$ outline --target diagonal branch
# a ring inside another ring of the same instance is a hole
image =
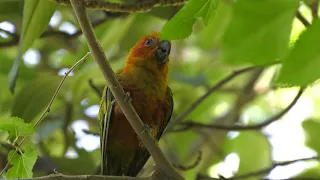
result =
[[[76,67],[87,59],[90,54],[89,51],[83,58],[78,61],[67,71],[62,79],[59,84],[52,97],[44,112],[43,112],[39,118],[35,123],[33,127],[36,128],[42,121],[46,115],[46,114],[50,112],[51,108],[52,105],[62,86],[64,82],[68,76]],[[8,161],[5,166],[0,173],[0,176],[9,168],[10,164],[17,153],[26,140],[27,140],[28,136],[24,136],[18,145],[17,145],[13,154]]]
[[[288,165],[301,161],[319,160],[320,160],[320,158],[318,157],[308,157],[310,158],[305,158],[297,159],[289,161],[280,162],[276,163],[274,163],[269,167],[256,171],[241,175],[230,178],[229,179],[237,180],[238,179],[246,179],[253,176],[257,176],[268,173],[278,166],[284,166]]]
[[[11,32],[4,29],[0,28],[0,32],[4,33],[11,37],[9,41],[1,42],[0,45],[0,49],[1,47],[12,46],[18,44],[19,40],[20,39],[18,34],[14,33],[11,33]]]
[[[40,39],[42,38],[53,37],[67,39],[67,41],[69,40],[73,40],[73,39],[78,37],[83,34],[82,33],[81,29],[78,29],[75,33],[71,34],[68,33],[63,31],[49,30],[48,30],[44,32],[40,35]],[[19,42],[20,37],[19,34],[9,32],[0,28],[0,32],[3,32],[11,36],[12,37],[10,41],[2,42],[0,42],[0,48],[5,47],[9,47],[17,45]],[[112,13],[108,12],[107,15],[107,17],[99,19],[99,20],[92,22],[92,26],[95,27],[96,27],[102,24],[108,20],[110,20],[121,17],[124,17],[128,15],[128,13]]]
[[[186,122],[181,124],[182,126],[182,128],[176,130],[173,132],[178,132],[185,131],[191,128],[209,128],[222,130],[233,131],[253,130],[257,130],[262,128],[270,124],[279,119],[285,114],[294,106],[301,96],[304,90],[304,88],[300,88],[300,89],[295,97],[291,103],[284,109],[277,114],[271,117],[267,120],[261,123],[254,125],[243,126],[239,125],[228,126],[222,125],[212,124],[208,124],[192,122]]]
[[[299,19],[302,24],[306,27],[310,26],[311,25],[309,21],[302,15],[300,11],[297,11],[296,14],[297,19]]]
[[[143,123],[130,102],[126,101],[126,96],[123,89],[117,80],[113,71],[94,33],[86,12],[85,7],[77,3],[77,0],[71,0],[71,3],[81,28],[86,39],[90,50],[102,73],[108,84],[110,89],[127,119],[153,158],[156,163],[158,170],[163,170],[164,174],[174,179],[183,179],[183,177],[177,172],[175,170],[168,160],[165,157],[163,153],[152,137],[147,133],[140,133],[145,131],[145,127]]]
[[[246,174],[240,175],[233,177],[228,178],[222,177],[218,179],[233,180],[246,179],[251,178],[257,176],[258,176],[269,173],[271,171],[278,166],[284,166],[292,164],[297,162],[304,161],[308,161],[315,160],[319,161],[320,159],[318,156],[314,157],[304,158],[287,161],[274,163],[269,167],[252,172],[250,172]],[[202,175],[198,174],[197,180],[215,180],[216,178],[207,177]]]
[[[139,12],[146,12],[150,11],[154,8],[156,7],[173,6],[177,6],[185,4],[188,0],[152,0],[134,3],[127,4],[121,3],[117,3],[107,2],[100,0],[76,0],[78,1],[73,3],[84,6],[85,7],[91,9],[95,9],[107,11],[112,12],[124,12],[128,13]],[[67,5],[71,6],[70,5],[70,1],[68,0],[53,0],[60,4]]]
[[[310,8],[312,13],[312,22],[314,22],[317,18],[318,20],[318,12],[319,4],[319,0],[313,0],[315,1],[311,1],[311,3],[309,5]]]
[[[198,154],[195,161],[191,164],[190,165],[186,165],[174,164],[174,167],[183,171],[187,171],[193,169],[200,164],[202,157],[202,151],[200,151],[202,150],[198,151]]]
[[[194,102],[181,114],[174,120],[172,122],[167,129],[167,132],[172,131],[174,127],[183,121],[198,105],[211,95],[211,94],[219,89],[233,79],[239,75],[246,72],[251,71],[255,69],[262,68],[258,66],[251,66],[253,67],[249,67],[233,71],[232,73],[221,80],[210,88],[205,94],[200,97]]]

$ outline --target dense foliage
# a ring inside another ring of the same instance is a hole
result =
[[[157,6],[146,12],[110,12],[94,9],[87,9],[96,34],[114,70],[121,68],[129,50],[139,38],[154,31],[161,31],[161,38],[172,40],[173,48],[170,56],[169,85],[173,92],[175,106],[171,124],[159,144],[170,161],[181,170],[181,174],[187,179],[222,176],[226,178],[234,176],[242,176],[254,179],[258,177],[279,178],[301,177],[320,178],[317,154],[320,150],[318,138],[320,134],[319,108],[320,104],[319,85],[317,81],[320,77],[320,53],[318,45],[320,41],[320,22],[318,18],[319,0],[260,0],[189,0],[185,5],[173,6]],[[72,8],[58,3],[53,0],[1,0],[0,5],[0,122],[1,151],[0,166],[3,170],[9,159],[11,164],[3,175],[9,178],[17,177],[28,178],[50,174],[55,171],[67,175],[95,174],[99,168],[100,159],[99,138],[95,133],[99,132],[99,123],[97,119],[98,106],[105,81],[96,63],[91,57],[80,65],[68,76],[48,113],[35,129],[34,126],[46,109],[65,72],[89,51],[86,41],[82,34]],[[141,173],[148,176],[155,168],[151,158]],[[109,2],[122,3],[138,3],[142,0],[115,0]],[[28,137],[20,148],[17,148],[24,137]],[[17,154],[11,158],[15,149],[19,149]],[[281,169],[277,166],[292,164]],[[249,173],[258,172],[255,176]]]

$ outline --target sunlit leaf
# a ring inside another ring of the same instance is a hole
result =
[[[319,168],[320,170],[320,166],[318,163],[318,165],[312,168],[309,168],[304,171],[298,175],[292,178],[301,179],[320,179],[320,173]]]
[[[266,0],[262,1],[250,0],[240,0],[235,2],[232,18],[230,24],[223,37],[222,46],[223,60],[228,63],[235,64],[264,64],[272,62],[279,58],[283,57],[286,53],[288,49],[289,40],[291,29],[292,21],[298,6],[298,0]]]
[[[9,139],[21,137],[19,136],[29,136],[33,134],[34,130],[33,125],[31,124],[26,123],[21,119],[17,117],[9,117],[11,118],[6,118],[0,119],[0,129],[3,130],[7,131],[9,134]]]
[[[256,131],[245,131],[247,132],[242,132],[235,138],[231,140],[226,141],[225,148],[226,152],[229,153],[235,152],[239,156],[240,160],[239,168],[237,173],[239,175],[269,167],[272,163],[271,154],[271,147],[268,141],[267,137],[260,132]],[[263,177],[263,174],[260,175]]]
[[[312,120],[302,121],[302,126],[306,135],[306,145],[313,149],[317,152],[320,153],[320,142],[318,141],[320,133],[319,134],[320,124],[318,121]]]
[[[214,16],[215,12],[216,7],[217,9],[218,3],[220,1],[216,0],[208,0],[206,3],[195,16],[196,17],[201,17],[205,25],[207,26],[210,22]]]
[[[6,174],[7,178],[31,178],[33,175],[32,169],[37,159],[37,153],[34,147],[30,146],[26,147],[23,153],[24,154],[21,154],[17,153],[12,160],[10,164],[13,166],[8,170]],[[12,156],[14,152],[14,150],[9,151],[8,160],[11,159]]]
[[[196,21],[196,16],[194,16],[198,13],[208,0],[189,0],[184,6],[172,19],[165,24],[161,32],[161,38],[164,39],[171,40],[182,39],[187,37],[192,33],[192,29],[193,25]]]
[[[293,48],[285,59],[282,67],[277,78],[277,83],[287,85],[291,85],[295,86],[300,85],[308,85],[312,83],[316,80],[320,78],[320,72],[318,68],[320,65],[320,52],[318,46],[320,39],[320,33],[319,35],[320,27],[320,20],[318,19],[305,31],[304,31],[296,42]]]
[[[204,48],[211,48],[216,45],[220,43],[221,39],[227,28],[230,22],[232,15],[232,6],[233,4],[226,1],[219,1],[216,11],[212,19],[205,29],[202,31],[199,37],[199,42],[200,40],[199,46],[203,47]]]

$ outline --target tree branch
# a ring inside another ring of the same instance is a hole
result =
[[[54,37],[61,37],[68,40],[71,40],[78,37],[78,36],[82,35],[82,33],[81,29],[78,29],[75,33],[71,34],[68,33],[63,31],[49,30],[48,30],[44,32],[40,35],[40,40],[41,38]],[[19,43],[20,35],[18,34],[9,32],[0,28],[0,31],[4,32],[9,35],[13,37],[12,38],[10,41],[4,42],[0,42],[0,48],[5,47],[9,47],[17,45]],[[92,23],[92,27],[96,27],[102,24],[108,20],[114,19],[119,17],[123,17],[128,15],[128,13],[112,13],[108,12],[107,17],[100,19]]]
[[[126,96],[123,89],[117,80],[113,71],[96,37],[93,31],[92,27],[90,23],[85,9],[82,5],[78,4],[78,0],[70,0],[81,28],[86,39],[90,50],[108,84],[110,89],[127,119],[153,158],[158,168],[162,170],[165,174],[171,178],[176,179],[184,179],[179,173],[178,174],[168,160],[165,157],[163,153],[152,137],[147,133],[141,133],[145,131],[145,127],[143,123],[131,104],[131,103],[126,101]]]
[[[171,6],[178,6],[186,3],[189,0],[152,0],[134,3],[128,4],[107,2],[99,0],[77,0],[77,2],[74,1],[75,4],[84,6],[85,8],[102,10],[112,12],[124,12],[128,13],[141,12],[146,12],[150,11],[154,8],[156,7]],[[66,5],[70,5],[70,1],[68,0],[53,0],[60,4]]]
[[[234,78],[241,74],[261,67],[256,66],[252,66],[252,67],[243,68],[243,69],[236,70],[226,77],[211,87],[205,94],[200,97],[194,102],[181,114],[174,120],[172,122],[167,129],[167,133],[168,132],[172,131],[174,127],[184,120],[193,110],[211,94],[219,89],[230,81]]]
[[[6,34],[11,37],[10,41],[2,42],[0,44],[0,49],[1,47],[12,46],[18,44],[20,38],[18,34],[14,33],[12,33],[9,31],[5,30],[1,28],[0,27],[0,32],[2,32]]]
[[[276,163],[273,163],[273,165],[267,168],[256,171],[241,175],[233,177],[234,178],[228,178],[234,180],[241,179],[245,179],[249,177],[255,176],[259,176],[259,175],[268,173],[278,166],[284,166],[288,165],[301,161],[319,160],[320,160],[320,158],[318,157],[308,157],[310,158],[305,158],[297,159],[289,161],[280,162]]]
[[[305,27],[307,27],[311,25],[309,21],[301,14],[299,10],[296,12],[296,16]]]
[[[78,65],[86,60],[90,53],[87,53],[84,57],[75,63],[65,74],[59,84],[50,101],[45,110],[41,115],[37,121],[35,123],[33,127],[36,128],[42,121],[46,115],[48,112],[49,114],[52,105],[63,84],[66,79],[68,76]],[[21,147],[24,143],[28,137],[29,136],[24,136],[20,142],[15,148],[15,150],[14,152],[8,161],[5,166],[0,173],[0,177],[9,167],[11,162],[15,156],[18,151],[19,151]]]
[[[314,157],[304,158],[287,161],[274,163],[269,167],[255,171],[241,175],[236,176],[228,178],[221,177],[223,178],[221,179],[229,180],[233,180],[246,179],[251,177],[258,176],[263,174],[267,174],[268,173],[278,166],[284,166],[288,165],[301,161],[319,160],[320,160],[320,157],[316,157],[318,156]],[[199,174],[197,178],[197,180],[212,180],[217,178],[215,178],[207,177]]]
[[[19,180],[154,180],[154,178],[152,177],[142,178],[144,177],[136,177],[118,176],[111,176],[93,175],[75,175],[73,176],[69,175],[64,175],[59,173],[57,174],[53,174],[46,176],[30,178],[19,178]]]
[[[301,96],[304,90],[304,88],[300,88],[297,94],[291,103],[284,109],[277,114],[271,117],[267,120],[261,123],[254,125],[250,125],[246,126],[238,125],[229,126],[214,124],[208,124],[192,122],[186,122],[181,124],[183,127],[180,129],[175,130],[175,132],[178,132],[185,131],[191,128],[209,128],[222,130],[233,131],[253,130],[257,130],[262,128],[270,124],[279,119],[285,114],[294,106]]]
[[[314,22],[317,18],[318,20],[318,12],[319,4],[319,0],[315,0],[313,1],[309,4],[310,10],[311,8],[312,15],[313,19],[312,17],[312,22]]]
[[[175,167],[183,171],[187,171],[192,169],[199,165],[201,161],[202,157],[202,153],[201,149],[198,153],[198,155],[195,161],[191,164],[186,166],[184,165],[178,165],[180,164],[172,165]]]

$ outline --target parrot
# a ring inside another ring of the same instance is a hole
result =
[[[116,77],[126,93],[130,96],[131,103],[144,124],[149,129],[148,133],[158,142],[171,118],[174,104],[171,90],[168,86],[168,65],[171,46],[170,41],[160,39],[160,32],[154,32],[141,38],[130,50],[125,63],[124,67],[116,72]],[[133,177],[137,176],[140,171],[148,160],[150,155],[124,115],[120,107],[115,100],[110,89],[106,85],[103,92],[98,116],[101,125],[100,132],[101,159],[101,174],[112,176],[129,176]]]

